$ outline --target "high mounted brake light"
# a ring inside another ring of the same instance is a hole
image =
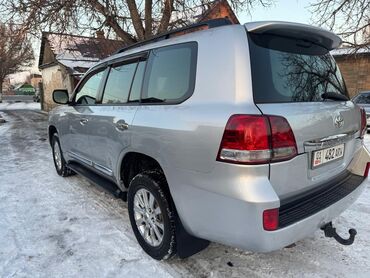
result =
[[[217,159],[219,161],[244,164],[262,164],[280,161],[289,160],[297,155],[297,148],[295,138],[292,130],[289,124],[285,118],[278,116],[254,115],[232,115],[226,126],[221,143]]]

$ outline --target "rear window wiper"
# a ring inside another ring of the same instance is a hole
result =
[[[321,96],[323,99],[327,99],[336,100],[347,101],[350,99],[346,96],[338,93],[332,92],[326,92],[321,95]]]
[[[150,98],[142,98],[141,101],[143,103],[157,103],[155,102],[161,103],[166,101],[165,99],[161,99],[153,97],[148,97]]]

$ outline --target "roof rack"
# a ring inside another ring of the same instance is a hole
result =
[[[209,27],[206,29],[209,29],[227,25],[229,25],[234,24],[227,18],[217,18],[219,19],[214,19],[190,25],[185,27],[172,30],[158,35],[146,40],[138,42],[123,48],[117,51],[115,54],[121,53],[131,49],[145,45],[151,43],[156,42],[170,38],[170,37],[175,35],[179,35],[182,33],[186,33],[191,32],[192,29],[196,29],[204,27]]]

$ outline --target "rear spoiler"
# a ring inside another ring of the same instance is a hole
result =
[[[308,25],[297,23],[284,22],[276,21],[262,21],[258,22],[245,23],[245,27],[248,32],[260,34],[268,34],[295,38],[304,40],[309,41],[316,44],[324,47],[330,51],[340,46],[342,42],[341,38],[332,32],[323,29]]]

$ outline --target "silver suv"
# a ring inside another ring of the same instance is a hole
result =
[[[61,104],[49,114],[49,136],[57,173],[64,177],[76,172],[128,201],[128,209],[132,228],[139,243],[146,252],[155,259],[166,259],[177,253],[181,257],[189,256],[206,247],[210,241],[259,252],[266,252],[284,247],[310,235],[319,228],[323,228],[327,236],[338,236],[330,222],[356,200],[366,186],[370,157],[363,144],[366,122],[365,112],[349,100],[344,81],[336,64],[329,51],[342,43],[334,33],[306,25],[282,22],[256,22],[243,25],[230,25],[227,20],[214,20],[168,33],[126,48],[99,63],[87,72],[70,96],[66,90],[56,90],[53,94],[54,101]]]

